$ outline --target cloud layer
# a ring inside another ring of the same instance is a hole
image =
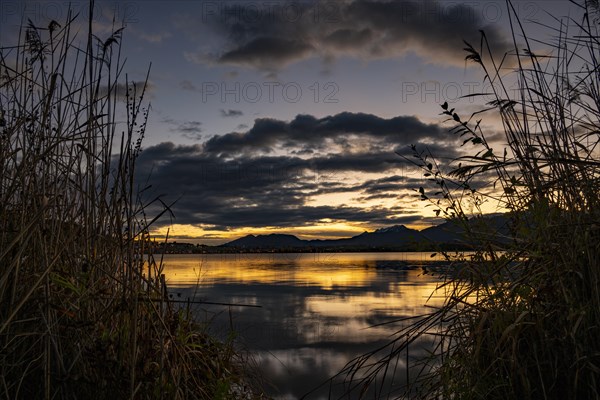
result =
[[[278,70],[291,63],[313,57],[318,57],[327,62],[343,56],[350,56],[368,60],[397,57],[412,51],[434,63],[464,65],[463,39],[478,47],[481,37],[480,31],[484,31],[492,49],[501,54],[511,49],[512,43],[497,26],[484,19],[485,14],[468,5],[433,1],[404,1],[349,0],[333,2],[329,1],[272,3],[225,3],[205,11],[203,19],[225,42],[223,50],[213,54],[199,53],[188,53],[188,59],[200,62],[212,62],[270,70]]]
[[[173,208],[178,224],[202,225],[224,230],[243,227],[294,227],[315,224],[323,220],[378,225],[418,222],[422,218],[414,208],[414,199],[406,200],[408,191],[419,187],[423,181],[410,176],[408,165],[396,152],[410,156],[410,144],[419,143],[441,156],[452,158],[458,155],[456,148],[445,144],[451,137],[444,128],[423,123],[414,117],[401,116],[387,119],[370,114],[344,112],[322,118],[300,114],[290,121],[271,119],[257,119],[252,127],[244,132],[235,132],[213,137],[203,143],[194,145],[177,145],[167,142],[145,149],[139,158],[137,167],[138,179],[152,183],[152,196],[163,194],[166,201],[181,197]],[[386,205],[371,202],[386,199],[395,201]],[[316,201],[322,196],[330,196],[331,201]]]

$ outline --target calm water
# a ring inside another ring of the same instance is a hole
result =
[[[256,307],[199,305],[195,309],[200,318],[213,318],[214,332],[228,332],[232,325],[244,345],[255,354],[260,369],[273,386],[268,389],[274,397],[280,399],[297,399],[342,369],[348,361],[389,341],[401,325],[395,323],[371,327],[380,323],[427,312],[426,304],[431,307],[441,303],[442,295],[429,298],[439,281],[419,268],[409,268],[431,262],[430,253],[337,253],[333,254],[247,254],[225,255],[165,255],[165,273],[170,289],[181,299],[192,298],[205,301],[260,306]],[[342,388],[326,386],[306,398],[313,399],[327,398],[330,388],[337,399]],[[395,384],[402,384],[406,379],[404,358],[398,363]],[[410,357],[418,355],[420,348],[411,349]]]

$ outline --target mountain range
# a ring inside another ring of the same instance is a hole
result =
[[[233,248],[243,250],[307,250],[311,248],[327,249],[386,250],[397,250],[414,251],[435,249],[440,247],[451,248],[470,248],[477,244],[491,241],[498,243],[506,242],[509,236],[508,219],[501,215],[473,219],[468,222],[468,230],[472,233],[467,235],[465,226],[457,222],[451,221],[419,231],[407,227],[403,225],[396,225],[357,235],[349,238],[322,240],[304,240],[288,234],[249,235],[221,245],[222,248]]]

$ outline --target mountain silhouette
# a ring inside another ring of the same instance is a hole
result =
[[[333,239],[302,240],[293,235],[285,234],[249,235],[224,244],[219,247],[252,250],[276,250],[318,248],[336,249],[387,250],[397,249],[408,250],[428,250],[439,246],[450,247],[471,247],[480,242],[490,241],[504,244],[509,236],[508,220],[504,215],[471,219],[466,226],[455,221],[451,221],[419,231],[407,227],[403,225],[396,225],[379,229],[372,232],[365,232],[349,238]]]
[[[222,247],[256,248],[288,248],[305,247],[309,246],[308,241],[302,240],[293,235],[285,234],[270,234],[266,235],[248,235],[222,245]]]

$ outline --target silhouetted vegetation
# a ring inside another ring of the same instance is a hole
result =
[[[476,113],[466,120],[445,102],[441,110],[455,125],[452,131],[464,145],[477,149],[477,154],[459,159],[449,175],[430,153],[415,148],[416,161],[429,177],[433,189],[420,188],[421,198],[434,206],[438,213],[469,228],[467,221],[478,220],[478,212],[486,196],[491,196],[510,212],[513,244],[500,254],[492,243],[482,244],[472,258],[457,261],[466,266],[460,274],[448,276],[439,289],[446,293],[445,305],[401,328],[389,346],[354,360],[345,370],[350,391],[358,392],[383,380],[391,381],[397,364],[407,359],[407,348],[418,339],[434,342],[432,357],[424,360],[410,360],[413,383],[393,393],[391,397],[474,399],[598,399],[600,372],[600,184],[600,95],[598,11],[597,1],[578,5],[582,20],[558,20],[546,28],[555,33],[551,42],[534,40],[525,32],[513,6],[508,2],[515,45],[514,53],[501,60],[493,59],[484,32],[480,45],[466,43],[467,60],[476,63],[485,73],[486,86],[494,90],[494,98],[488,105],[501,119],[507,145],[506,151],[489,142]],[[477,189],[476,180],[492,178],[496,191],[490,194]],[[507,73],[509,62],[516,66],[512,73]],[[511,90],[511,81],[517,82],[518,90]]]
[[[259,397],[250,385],[243,354],[236,351],[232,341],[220,342],[208,335],[204,327],[193,320],[188,309],[177,309],[168,301],[161,262],[148,252],[150,222],[144,216],[148,205],[141,202],[134,176],[136,158],[140,152],[149,111],[143,100],[149,81],[133,82],[124,77],[120,47],[122,28],[105,39],[92,34],[93,15],[83,22],[70,12],[67,20],[38,27],[31,22],[19,32],[20,43],[0,48],[0,396],[9,399],[197,398],[202,399],[250,398]],[[82,38],[74,32],[87,30],[88,34]]]

